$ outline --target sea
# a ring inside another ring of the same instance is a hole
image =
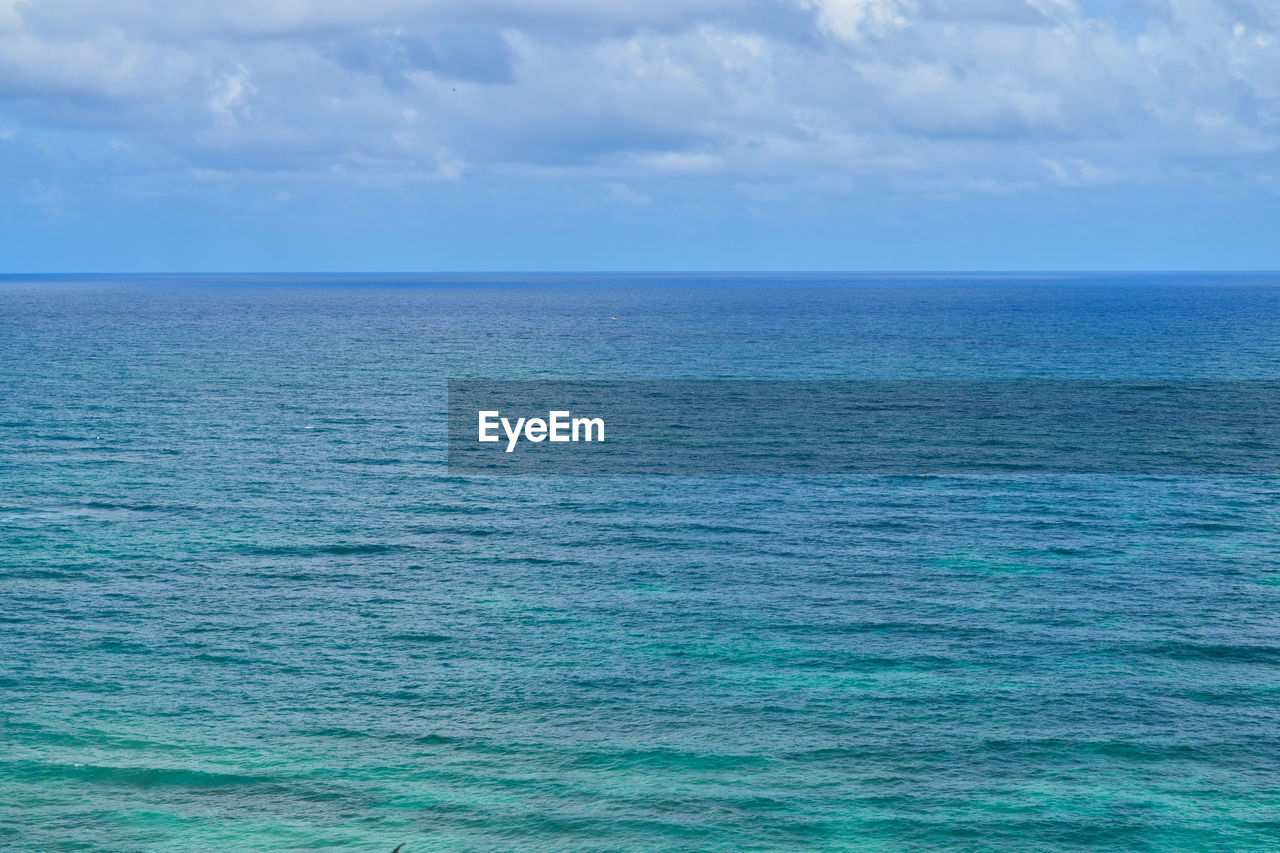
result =
[[[1280,851],[1280,475],[1202,470],[933,473],[481,476],[449,471],[445,441],[448,380],[1108,380],[1173,383],[1280,379],[1280,275],[1236,273],[1014,274],[760,274],[21,276],[0,277],[0,849],[28,851],[748,851]]]

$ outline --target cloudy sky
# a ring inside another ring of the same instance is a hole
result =
[[[321,0],[0,0],[0,271],[667,269],[1280,269],[1280,4],[1272,0]]]

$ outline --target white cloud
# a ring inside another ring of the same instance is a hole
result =
[[[4,33],[19,28],[21,24],[21,14],[18,0],[0,0],[0,33]]]
[[[249,71],[243,66],[238,64],[234,72],[226,73],[216,80],[208,101],[209,108],[220,121],[235,123],[240,116],[249,116],[248,98],[257,92],[250,79]]]
[[[721,158],[712,154],[700,153],[664,152],[659,154],[646,155],[639,158],[639,162],[647,168],[663,172],[690,174],[706,174],[716,172],[724,166]]]
[[[0,116],[18,145],[42,130],[72,133],[108,131],[137,151],[159,152],[187,174],[285,173],[375,185],[516,175],[580,175],[648,200],[662,184],[697,175],[733,182],[794,181],[827,193],[858,186],[865,175],[906,187],[1093,187],[1196,169],[1217,170],[1233,157],[1250,157],[1249,180],[1276,173],[1280,141],[1280,6],[1263,0],[1154,0],[1139,19],[1091,16],[1069,0],[789,0],[755,4],[716,0],[364,0],[358,2],[278,0],[172,3],[155,0],[0,0]]]
[[[816,10],[822,26],[831,33],[845,40],[856,42],[866,35],[876,35],[908,26],[910,16],[916,9],[911,0],[803,0],[803,6]]]
[[[1078,158],[1071,158],[1064,161],[1047,160],[1043,161],[1056,183],[1069,187],[1078,187],[1099,186],[1114,183],[1118,177],[1117,173],[1109,169],[1100,168]]]

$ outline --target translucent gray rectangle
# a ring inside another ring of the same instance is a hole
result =
[[[1269,474],[1280,472],[1280,381],[1140,382],[1062,380],[957,381],[567,381],[451,380],[448,387],[448,461],[451,474],[622,474],[966,474],[970,473]],[[480,412],[500,413],[487,416],[489,441],[480,441]],[[602,437],[593,422],[589,441],[583,421],[602,421]],[[576,441],[572,434],[573,420],[580,420]]]

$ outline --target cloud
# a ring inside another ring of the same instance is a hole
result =
[[[910,22],[909,17],[915,10],[915,5],[909,0],[805,0],[803,6],[816,10],[822,27],[838,37],[855,43],[867,35],[883,34],[888,31],[907,27]]]
[[[599,180],[617,197],[652,199],[691,181],[724,181],[724,192],[759,192],[762,182],[781,182],[805,192],[858,192],[867,179],[908,194],[944,187],[1059,187],[1083,190],[1133,181],[1184,180],[1188,172],[1274,178],[1280,145],[1280,7],[1264,0],[1155,0],[1130,6],[1051,0],[694,0],[313,0],[232,0],[175,4],[154,0],[0,0],[0,112],[11,148],[31,144],[29,156],[83,158],[83,146],[101,146],[98,167],[139,178],[139,151],[149,152],[171,186],[176,174],[305,175],[307,180],[383,187],[420,181]],[[108,137],[129,142],[128,150],[107,148]],[[1233,168],[1234,158],[1249,158],[1249,169]]]
[[[406,90],[413,86],[408,76],[415,71],[432,72],[442,79],[495,84],[509,84],[514,82],[511,53],[502,34],[476,26],[454,25],[429,29],[423,33],[415,33],[396,28],[366,32],[338,39],[329,49],[329,55],[345,69],[378,75],[389,89]]]
[[[1073,158],[1065,161],[1044,160],[1044,164],[1057,183],[1069,187],[1097,186],[1114,183],[1118,176],[1114,171],[1098,167],[1079,159]]]
[[[208,102],[210,109],[218,119],[224,122],[235,124],[241,116],[249,117],[248,99],[257,92],[250,79],[248,70],[242,65],[237,65],[234,71],[222,75],[215,83]]]

